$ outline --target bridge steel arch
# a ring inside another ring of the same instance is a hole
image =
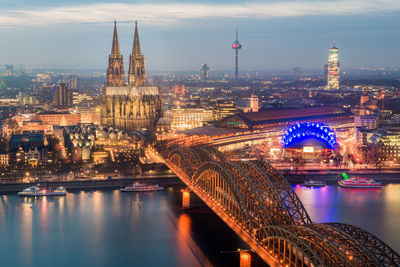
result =
[[[281,174],[281,173],[270,164],[266,162],[257,161],[256,163],[266,174],[268,176],[279,192],[282,198],[284,203],[281,204],[285,206],[289,213],[288,216],[290,216],[296,225],[301,224],[308,224],[312,223],[311,219],[300,200],[294,191],[289,183]]]
[[[342,223],[313,223],[304,207],[288,182],[280,173],[268,163],[259,161],[249,162],[235,162],[227,161],[222,154],[215,149],[204,147],[194,147],[189,149],[173,149],[165,161],[167,166],[172,170],[222,219],[271,266],[358,266],[400,266],[400,256],[392,249],[382,241],[373,235],[355,226]]]

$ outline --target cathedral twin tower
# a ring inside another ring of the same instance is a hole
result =
[[[123,57],[120,52],[116,23],[114,21],[114,30],[111,53],[109,56],[109,61],[107,71],[107,83],[103,90],[102,111],[102,124],[130,132],[142,129],[153,130],[156,122],[162,115],[162,107],[161,94],[158,87],[146,86],[145,60],[141,52],[137,24],[135,21],[135,29],[132,53],[129,62],[128,80],[126,84],[123,62]]]

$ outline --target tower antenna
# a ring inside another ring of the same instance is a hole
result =
[[[232,45],[232,49],[236,50],[235,51],[235,81],[237,84],[238,80],[238,52],[242,47],[240,43],[239,44],[238,35],[238,25],[236,25],[236,39]]]

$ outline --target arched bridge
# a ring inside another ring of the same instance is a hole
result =
[[[250,162],[234,162],[226,160],[223,154],[214,148],[206,147],[194,147],[190,148],[175,148],[169,151],[166,156],[166,165],[198,196],[248,244],[261,258],[271,266],[396,266],[400,266],[400,256],[381,240],[364,230],[352,225],[341,223],[313,223],[304,207],[288,182],[274,167],[267,163],[258,161]]]

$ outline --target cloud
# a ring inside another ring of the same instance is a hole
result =
[[[136,4],[116,3],[94,4],[40,8],[26,10],[28,9],[0,10],[0,25],[5,26],[28,26],[26,25],[37,26],[59,24],[84,23],[96,23],[109,22],[115,19],[119,21],[129,21],[136,19],[143,21],[148,24],[162,25],[174,23],[190,19],[225,18],[235,18],[266,19],[280,17],[287,17],[321,15],[348,15],[374,13],[400,10],[400,0],[336,0],[296,1],[282,1],[274,0],[277,2],[259,3],[225,4],[173,3],[149,4]]]

